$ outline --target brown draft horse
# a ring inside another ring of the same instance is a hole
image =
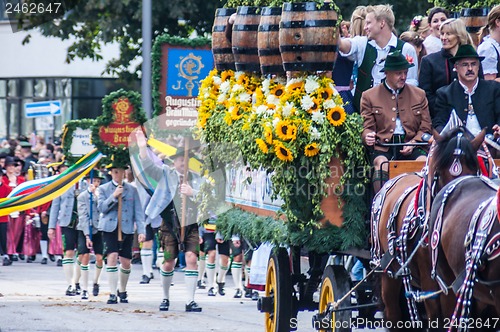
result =
[[[474,328],[478,330],[500,329],[500,246],[500,224],[498,212],[500,193],[498,189],[498,181],[494,183],[486,178],[478,176],[455,180],[444,187],[436,196],[432,208],[429,223],[429,228],[431,232],[431,256],[433,267],[433,273],[444,289],[451,288],[457,297],[457,303],[451,307],[443,308],[451,318],[449,326],[450,330]]]
[[[434,141],[428,157],[427,168],[422,174],[409,173],[390,180],[386,183],[375,197],[372,208],[371,230],[372,234],[372,264],[380,264],[385,273],[381,273],[381,298],[384,305],[384,316],[387,321],[391,321],[394,327],[399,321],[417,320],[421,319],[415,304],[410,298],[406,300],[407,304],[401,303],[401,298],[404,284],[402,278],[394,278],[394,273],[401,268],[401,254],[396,248],[396,242],[406,241],[406,252],[413,251],[420,239],[426,232],[425,226],[420,228],[429,213],[433,194],[447,183],[460,176],[477,174],[478,168],[476,157],[476,152],[484,139],[485,131],[471,141],[465,138],[465,131],[462,126],[441,136],[435,131],[434,136]],[[432,279],[430,274],[431,264],[428,246],[420,246],[416,251],[409,264],[406,273],[411,275],[411,279],[405,278],[405,282],[411,281],[411,285],[416,286],[422,290],[431,292],[440,290],[438,284]],[[455,298],[451,295],[441,295],[438,299],[426,299],[424,303],[428,320],[435,321],[443,316],[441,309],[441,302],[454,304]],[[460,172],[449,172],[456,152],[457,145],[465,152],[456,157],[460,160],[462,166]],[[417,191],[425,191],[423,202],[416,204]],[[411,234],[402,239],[402,230]],[[424,185],[419,188],[420,181]]]

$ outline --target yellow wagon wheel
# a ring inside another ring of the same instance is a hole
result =
[[[334,265],[330,265],[325,268],[323,275],[319,301],[319,313],[318,318],[313,321],[313,327],[314,327],[323,332],[338,332],[351,331],[350,324],[351,310],[335,311],[329,310],[332,303],[342,298],[346,293],[350,291],[350,283],[349,275],[343,266]],[[339,308],[344,308],[351,305],[349,297],[348,299],[341,303]]]
[[[285,248],[279,248],[270,255],[266,276],[265,295],[262,299],[265,307],[265,332],[286,332],[290,331],[292,308],[292,292],[290,270],[290,263],[288,254]]]

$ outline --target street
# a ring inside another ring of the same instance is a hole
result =
[[[249,299],[233,299],[232,277],[228,275],[226,279],[226,296],[207,297],[207,290],[197,290],[195,299],[203,308],[202,313],[188,313],[184,312],[185,296],[184,274],[178,271],[174,275],[174,284],[171,288],[171,303],[169,312],[159,312],[158,307],[162,299],[162,292],[158,271],[154,270],[155,278],[148,284],[139,284],[142,272],[141,265],[132,265],[132,271],[127,288],[129,304],[106,305],[109,293],[105,271],[101,276],[101,291],[98,297],[90,296],[89,300],[81,300],[80,296],[70,297],[64,295],[67,286],[62,268],[49,261],[49,265],[40,265],[40,254],[34,263],[29,264],[24,261],[15,262],[10,266],[0,266],[0,331],[174,331],[185,332],[210,331],[264,331],[264,317],[256,308],[256,302]],[[300,312],[298,319],[298,331],[314,331],[311,327],[312,312]],[[89,281],[93,278],[95,266],[90,265]]]

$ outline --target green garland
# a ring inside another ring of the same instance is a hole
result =
[[[63,154],[65,157],[65,159],[71,162],[76,162],[80,157],[75,157],[71,155],[70,151],[72,144],[73,138],[72,134],[77,128],[86,129],[91,129],[95,123],[95,119],[79,119],[77,120],[71,120],[65,123],[63,132],[64,134],[62,138],[62,144]]]
[[[172,36],[163,33],[156,38],[152,48],[152,86],[152,96],[154,104],[153,106],[154,110],[153,116],[157,116],[161,114],[163,110],[162,110],[160,101],[162,97],[161,94],[160,87],[162,76],[162,45],[166,44],[193,47],[194,48],[207,46],[211,46],[211,39],[205,38],[198,38],[190,39]]]
[[[453,12],[459,12],[463,9],[468,8],[491,8],[498,4],[498,0],[477,0],[471,1],[465,0],[467,1],[453,0],[427,0],[432,4],[437,7],[442,7],[447,9]]]
[[[109,94],[102,99],[103,111],[101,116],[97,117],[93,126],[91,127],[92,131],[92,142],[99,151],[108,156],[114,156],[114,163],[127,164],[129,159],[128,149],[126,145],[112,146],[103,142],[99,135],[99,131],[100,127],[110,125],[115,119],[115,113],[112,107],[113,103],[122,97],[127,98],[133,107],[131,118],[133,121],[141,125],[145,123],[147,119],[142,107],[142,101],[140,93],[133,91],[128,91],[120,89]]]

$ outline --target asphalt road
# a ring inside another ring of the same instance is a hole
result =
[[[105,271],[101,277],[101,293],[96,298],[90,294],[89,300],[81,300],[80,296],[70,297],[65,295],[66,286],[63,269],[51,262],[47,265],[40,265],[40,256],[36,261],[30,264],[22,260],[8,267],[0,266],[0,332],[15,331],[175,331],[179,332],[216,331],[236,331],[247,332],[264,331],[264,317],[256,308],[256,302],[249,299],[233,299],[234,290],[231,276],[227,276],[226,296],[207,297],[207,290],[197,290],[195,299],[203,308],[202,313],[188,313],[184,312],[185,296],[184,276],[182,272],[175,272],[174,277],[174,285],[171,289],[170,312],[159,312],[158,307],[162,299],[162,292],[158,271],[154,271],[156,277],[147,285],[138,284],[142,273],[142,265],[133,265],[127,289],[129,304],[106,305],[109,293]],[[300,312],[298,319],[298,331],[314,331],[311,326],[312,312]],[[94,265],[90,265],[90,277],[94,272]]]

